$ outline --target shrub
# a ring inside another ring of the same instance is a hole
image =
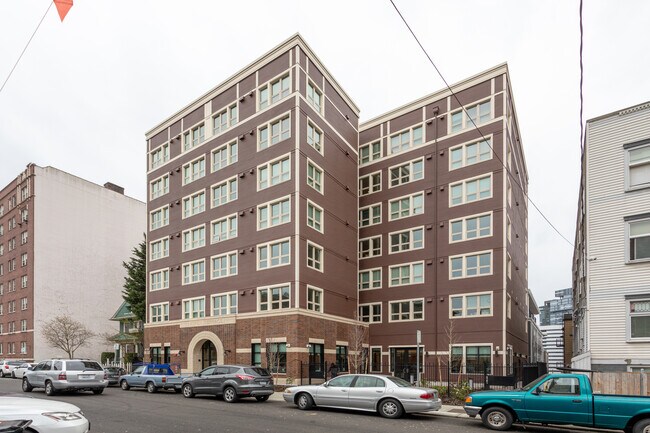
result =
[[[114,359],[114,355],[116,355],[112,352],[102,352],[100,358],[100,360],[102,364],[106,364],[112,362]]]

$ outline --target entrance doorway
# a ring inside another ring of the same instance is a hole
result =
[[[215,346],[210,340],[206,340],[201,347],[201,369],[205,369],[209,366],[217,363],[217,351]]]
[[[309,378],[325,378],[324,350],[324,345],[320,344],[310,343],[309,365],[310,373]]]
[[[417,376],[417,349],[414,347],[407,347],[403,348],[390,348],[391,364],[393,368],[394,375],[410,382],[415,381]]]

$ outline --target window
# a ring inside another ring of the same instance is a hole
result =
[[[492,228],[492,214],[490,214],[468,217],[450,221],[449,225],[450,229],[450,243],[464,241],[484,237],[488,237],[492,235],[491,226]]]
[[[390,321],[401,321],[422,320],[424,319],[423,306],[423,299],[418,299],[416,300],[411,300],[390,302]]]
[[[359,240],[359,259],[363,259],[368,258],[379,256],[381,255],[381,235],[373,237]]]
[[[154,230],[169,224],[169,208],[170,207],[166,206],[162,208],[151,212],[150,215],[150,230]]]
[[[205,261],[203,260],[192,262],[192,263],[183,264],[183,285],[195,283],[205,281]]]
[[[211,278],[214,279],[237,275],[238,271],[238,256],[236,251],[212,257],[211,259],[212,263],[212,274]]]
[[[375,303],[373,304],[359,305],[359,320],[363,322],[370,323],[381,323],[381,303]]]
[[[150,322],[152,323],[165,322],[169,320],[169,303],[164,303],[160,304],[154,304],[150,306]]]
[[[23,245],[27,243],[28,241],[28,233],[29,232],[25,231],[21,233],[21,245]]]
[[[628,167],[626,180],[628,189],[641,188],[650,186],[650,145],[648,142],[644,142],[642,146],[634,146],[627,149],[626,157]]]
[[[629,339],[643,339],[645,340],[650,339],[650,300],[640,300],[636,301],[629,301],[629,313],[628,317],[629,323]]]
[[[506,235],[508,242],[511,242],[512,229],[512,225],[509,217],[507,217],[506,222]]]
[[[376,289],[381,288],[382,280],[382,270],[383,269],[379,268],[359,271],[358,276],[358,286],[359,290]]]
[[[451,373],[490,373],[491,355],[491,346],[452,346],[452,360]],[[465,366],[465,371],[463,371],[463,366]]]
[[[14,259],[10,259],[8,262],[8,271],[11,272],[15,270],[16,268],[16,260]]]
[[[307,240],[307,267],[323,272],[324,251],[322,247]]]
[[[390,187],[393,187],[419,180],[423,178],[424,174],[424,161],[421,157],[420,159],[396,166],[389,169],[390,177]]]
[[[450,317],[455,318],[469,317],[492,316],[492,293],[485,293],[483,294],[470,294],[462,296],[450,296]]]
[[[215,172],[221,169],[238,161],[238,144],[237,140],[219,147],[212,151],[212,172]]]
[[[20,218],[21,222],[24,222],[28,220],[28,211],[27,209],[24,209],[20,210]]]
[[[422,227],[418,228],[389,234],[390,244],[390,253],[396,253],[424,248],[424,242],[423,233],[424,229]]]
[[[205,316],[205,297],[183,300],[183,319],[204,318]]]
[[[286,373],[286,355],[287,343],[267,343],[266,352],[267,362],[268,368],[271,373]]]
[[[314,189],[322,194],[323,192],[323,173],[322,169],[315,164],[308,160],[307,165],[307,184]]]
[[[191,162],[183,166],[183,184],[185,185],[190,183],[205,176],[205,157],[203,156],[198,159]]]
[[[271,162],[265,165],[258,167],[258,191],[281,183],[290,180],[291,176],[291,171],[290,156],[286,156],[279,160]]]
[[[307,286],[307,309],[317,312],[323,312],[323,306],[322,308],[323,300],[323,290],[312,286]]]
[[[510,254],[507,254],[506,259],[506,270],[507,278],[510,279],[512,278],[512,260]]]
[[[643,219],[627,220],[628,244],[629,261],[641,261],[650,259],[650,218]]]
[[[203,124],[202,124],[194,128],[184,134],[184,146],[183,148],[185,152],[200,144],[205,140],[205,128]]]
[[[451,122],[450,129],[452,133],[471,127],[475,124],[478,125],[489,121],[492,119],[491,106],[491,99],[477,104],[465,107],[465,110],[461,109],[451,114]]]
[[[491,139],[489,139],[470,143],[450,148],[449,153],[450,163],[449,168],[452,170],[471,165],[488,160],[492,158]]]
[[[473,277],[492,274],[491,261],[492,263],[492,251],[479,253],[450,257],[450,279]]]
[[[382,356],[381,347],[372,347],[371,349],[370,370],[372,372],[380,372],[382,369]]]
[[[27,352],[27,343],[25,341],[21,341],[23,342],[20,342],[20,354],[26,354]]]
[[[152,200],[157,198],[169,192],[169,175],[165,175],[160,178],[151,182],[150,185],[150,196]]]
[[[159,259],[165,257],[169,257],[169,238],[164,238],[150,243],[150,259],[151,261]]]
[[[258,98],[259,109],[261,110],[267,107],[271,104],[273,104],[288,96],[291,91],[291,80],[288,74],[261,87],[258,91]]]
[[[21,256],[21,266],[23,267],[27,266],[28,260],[28,254],[26,253],[22,253]]]
[[[231,215],[212,222],[211,225],[212,234],[211,239],[211,243],[215,243],[220,242],[231,239],[237,237],[237,217],[236,213]]]
[[[322,112],[322,94],[311,82],[307,82],[307,90],[306,92],[307,100],[314,108],[314,109],[320,113]]]
[[[508,319],[511,319],[512,317],[512,299],[511,295],[508,294],[507,297],[506,314]]]
[[[423,213],[424,194],[422,192],[389,201],[390,211],[389,220],[395,220],[421,214]]]
[[[25,297],[26,298],[21,298],[21,310],[27,310],[28,303],[28,299]]]
[[[238,111],[237,104],[234,104],[229,107],[216,114],[213,118],[213,133],[215,136],[223,132],[238,123]]]
[[[390,137],[390,153],[393,154],[405,151],[413,147],[418,146],[423,144],[423,130],[422,125],[396,134]]]
[[[222,316],[232,314],[237,314],[237,292],[231,292],[226,294],[218,295],[214,295],[211,297],[212,307],[212,316]]]
[[[24,319],[22,320],[21,321],[21,332],[23,332],[27,331],[27,321],[28,320]]]
[[[232,178],[227,180],[212,187],[212,208],[220,206],[232,201],[236,200],[238,196],[237,178]]]
[[[308,122],[307,127],[307,143],[311,146],[317,151],[322,154],[323,152],[323,134],[321,130],[316,127],[310,122]]]
[[[162,270],[154,271],[150,273],[150,291],[165,289],[169,288],[169,270],[167,269]]]
[[[281,286],[258,289],[258,311],[276,310],[290,308],[290,285],[283,285]]]
[[[508,177],[506,181],[507,185],[507,190],[506,194],[507,202],[508,206],[511,206],[512,202],[512,189],[509,178]]]
[[[545,393],[556,394],[580,395],[580,390],[578,378],[572,377],[555,377],[557,378],[552,378],[543,383],[540,387],[540,391]]]
[[[450,184],[450,207],[493,197],[492,196],[492,175],[488,173],[488,175],[473,179],[459,182],[454,184]]]
[[[257,249],[258,269],[264,269],[291,264],[290,263],[290,240],[285,240],[277,241],[266,244],[258,245]]]
[[[342,345],[336,345],[336,366],[340,372],[348,372],[348,346]]]
[[[4,225],[2,224],[0,224],[0,236],[3,236],[4,234]]]
[[[381,217],[382,203],[377,204],[360,208],[359,213],[359,227],[365,227],[381,223]]]
[[[202,190],[190,196],[183,199],[183,218],[187,218],[202,212],[205,211],[205,191]]]
[[[258,151],[265,149],[282,141],[291,137],[291,119],[289,115],[285,117],[272,122],[260,128],[258,132]]]
[[[424,282],[424,262],[416,262],[407,264],[392,266],[389,267],[390,275],[390,281],[389,285],[390,287],[414,284],[419,284]]]
[[[21,288],[27,288],[28,284],[28,276],[26,275],[22,276],[21,277]]]
[[[308,200],[307,203],[307,225],[312,228],[319,232],[323,233],[323,209]]]
[[[150,152],[149,159],[150,164],[149,165],[151,170],[152,170],[160,166],[169,161],[170,157],[169,144],[167,143]]]
[[[261,343],[252,343],[251,346],[251,365],[254,366],[261,367],[262,363],[261,362]]]
[[[381,172],[376,172],[360,177],[359,180],[359,197],[364,196],[376,192],[381,191]]]
[[[382,149],[380,140],[376,142],[364,145],[359,147],[359,162],[361,165],[369,163],[381,158],[382,154]]]
[[[187,251],[205,246],[205,226],[203,225],[184,231],[183,234],[183,251]]]
[[[287,223],[291,221],[291,204],[290,197],[286,197],[274,202],[258,206],[258,230],[264,229]]]

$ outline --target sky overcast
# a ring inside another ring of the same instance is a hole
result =
[[[53,6],[0,96],[0,186],[10,183],[29,162],[54,167],[99,184],[109,181],[125,187],[127,195],[146,201],[146,154],[144,133],[298,31],[361,110],[361,122],[445,87],[388,0],[358,1],[262,1],[136,0],[120,2],[104,0],[77,0],[62,24]],[[573,243],[580,169],[578,0],[530,1],[394,0],[450,85],[501,63],[508,62],[529,176],[531,198],[564,235]],[[588,0],[584,8],[585,120],[650,100],[650,0]],[[560,237],[529,206],[529,284],[540,306],[558,289],[570,287],[572,247]],[[49,0],[0,0],[0,85],[4,81],[49,4]]]

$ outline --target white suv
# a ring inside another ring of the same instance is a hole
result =
[[[101,394],[108,383],[106,372],[104,370],[98,362],[86,359],[53,359],[42,361],[31,370],[26,372],[22,382],[22,390],[25,392],[30,392],[35,388],[44,388],[47,395],[50,396],[55,394],[60,391],[77,391],[84,390],[91,391],[95,394]]]

